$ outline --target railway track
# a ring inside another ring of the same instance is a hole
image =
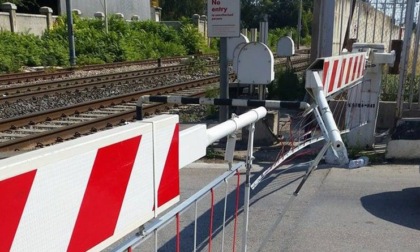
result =
[[[169,94],[189,96],[202,96],[207,88],[212,86],[216,87],[219,80],[219,76],[177,84],[118,96],[94,101],[59,109],[57,109],[0,121],[0,152],[12,152],[30,150],[88,134],[133,120],[135,113],[135,106],[137,99],[143,95],[149,94],[154,95],[165,94]],[[167,110],[168,105],[164,104],[154,104],[144,108],[146,115],[155,113],[156,111]]]
[[[177,65],[175,66],[157,67],[139,70],[104,74],[85,77],[73,78],[68,78],[64,79],[47,81],[36,83],[28,83],[24,85],[7,85],[4,87],[0,87],[0,102],[12,102],[18,99],[23,99],[29,95],[34,96],[57,92],[73,91],[72,90],[88,88],[99,87],[106,85],[118,84],[123,82],[128,83],[136,81],[140,78],[145,79],[150,78],[159,74],[172,74],[188,70],[189,66],[187,65]],[[296,57],[293,62],[297,67],[298,70],[307,65],[307,58]],[[207,67],[213,67],[217,65],[218,61],[209,61]],[[285,59],[278,59],[278,64],[284,63]]]
[[[129,84],[135,83],[141,80],[144,81],[152,79],[157,76],[178,74],[188,71],[189,66],[185,65],[178,65],[176,66],[158,67],[154,68],[132,71],[112,73],[94,76],[90,76],[81,78],[72,78],[25,85],[12,86],[0,88],[0,103],[5,102],[13,102],[19,99],[25,99],[53,94],[57,92],[70,92],[78,90],[88,90],[96,88],[101,88],[112,85]],[[208,62],[207,68],[218,65],[216,61]]]
[[[57,79],[58,78],[65,78],[70,76],[76,71],[81,71],[98,70],[109,69],[127,66],[137,65],[141,65],[154,67],[158,67],[159,63],[164,64],[169,64],[180,63],[181,61],[190,56],[175,56],[177,57],[164,58],[160,60],[158,59],[145,60],[137,61],[119,62],[104,64],[92,65],[88,65],[80,67],[61,69],[50,70],[46,70],[31,72],[16,73],[8,74],[4,74],[0,75],[0,85],[18,83],[44,80],[44,81]],[[214,57],[214,54],[207,54],[205,55],[201,55],[201,57]]]
[[[10,152],[12,156],[22,151],[31,150],[91,133],[117,125],[126,123],[133,120],[135,112],[135,103],[140,96],[148,94],[152,95],[163,94],[170,94],[188,96],[202,96],[206,86],[218,83],[220,77],[216,76],[202,80],[198,80],[140,91],[130,93],[92,101],[70,106],[63,108],[50,110],[12,118],[0,120],[0,153]],[[67,93],[71,89],[80,89],[91,82],[95,82],[94,78],[88,81],[79,80],[68,87],[57,87],[64,84],[57,85],[51,92],[55,92],[68,88]],[[295,70],[303,69],[307,67],[307,57],[294,59],[293,63]],[[153,113],[158,110],[168,110],[167,105],[160,104],[151,106],[144,109],[146,114]],[[113,75],[106,77],[100,77],[102,82],[111,82],[118,78]],[[35,92],[41,95],[45,95],[46,90],[37,90],[35,91],[27,91],[33,96]],[[160,70],[148,70],[143,72],[147,75],[147,71],[161,71],[156,74],[166,73],[171,71],[162,69]],[[126,74],[126,78],[139,78],[139,74]],[[181,70],[183,66],[177,66],[177,71]],[[120,79],[113,83],[121,83]]]

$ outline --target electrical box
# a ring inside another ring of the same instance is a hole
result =
[[[291,37],[287,36],[285,37],[280,38],[277,44],[277,56],[282,57],[290,57],[294,55],[295,53],[295,49],[294,42]]]
[[[256,42],[245,44],[245,46],[240,50],[238,57],[238,71],[237,75],[238,83],[243,84],[249,84],[266,85],[271,83],[274,78],[274,59],[273,54],[266,44]]]
[[[240,44],[245,43],[249,43],[249,41],[247,37],[245,35],[241,34],[240,35],[239,37],[231,37],[227,38],[227,57],[228,61],[233,61],[234,59],[234,51],[236,47]]]

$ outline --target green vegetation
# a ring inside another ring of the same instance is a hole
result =
[[[35,0],[0,0],[0,4],[2,4],[8,2],[12,3],[18,6],[20,6],[26,8],[30,6],[38,6],[37,1]]]
[[[206,60],[202,59],[203,58],[192,56],[194,57],[188,58],[188,60],[184,63],[188,66],[187,71],[187,73],[191,75],[201,74],[205,74],[207,71],[207,67],[206,69],[207,64]]]
[[[269,99],[275,99],[289,101],[302,101],[306,92],[304,86],[304,80],[299,78],[297,74],[290,70],[283,68],[281,68],[276,71],[275,76],[275,80],[268,86],[269,92]]]
[[[293,27],[282,27],[284,28],[279,28],[273,29],[269,31],[267,46],[269,46],[272,51],[275,51],[277,46],[277,42],[278,42],[280,38],[287,36],[291,37],[296,44],[298,40],[298,36],[297,29]],[[311,40],[311,36],[308,34],[304,35],[306,36],[300,38],[300,44],[303,45],[310,46]]]
[[[150,21],[134,22],[127,22],[114,16],[109,19],[109,32],[105,33],[103,21],[95,19],[84,19],[74,16],[74,28],[77,65],[119,62],[190,54],[198,52],[208,52],[204,38],[193,25],[185,23],[179,31],[162,24]],[[67,66],[69,62],[66,17],[58,17],[53,29],[47,32],[41,37],[28,34],[15,34],[5,31],[0,31],[0,50],[3,54],[0,58],[0,72],[15,72],[20,70],[22,66]]]
[[[396,101],[397,99],[398,90],[399,82],[399,75],[385,74],[382,78],[382,87],[381,100],[384,101]],[[411,95],[413,95],[413,102],[418,102],[419,97],[418,96],[418,89],[420,81],[420,76],[418,75],[413,79],[411,79],[411,76],[407,76],[407,78],[404,85],[405,90],[404,91],[404,101],[409,101],[410,94]],[[412,85],[414,90],[410,90],[410,82]]]

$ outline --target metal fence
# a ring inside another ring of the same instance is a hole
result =
[[[420,70],[417,65],[420,27],[416,25],[420,20],[419,10],[420,8],[420,3],[415,0],[371,0],[367,1],[353,0],[337,0],[335,5],[334,40],[334,52],[338,54],[343,48],[347,48],[351,49],[351,44],[355,42],[378,43],[383,43],[387,51],[395,50],[400,52],[401,57],[397,57],[397,67],[384,67],[384,73],[382,83],[382,100],[397,102],[397,109],[396,114],[397,118],[413,114],[412,111],[419,110],[420,104],[420,79],[419,74]]]
[[[140,251],[195,251],[204,249],[210,251],[234,251],[240,248],[237,238],[243,237],[240,231],[243,230],[243,221],[240,229],[238,226],[238,216],[239,206],[243,207],[243,200],[240,193],[241,187],[240,175],[239,170],[245,167],[245,163],[241,162],[236,164],[229,170],[205,186],[186,200],[162,216],[147,225],[141,230],[129,239],[121,244],[115,251],[123,251],[137,249]],[[244,245],[245,240],[242,240],[242,248]]]

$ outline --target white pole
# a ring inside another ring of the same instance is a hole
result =
[[[316,101],[319,107],[320,112],[323,119],[328,132],[329,138],[335,151],[340,152],[344,151],[345,147],[343,142],[341,138],[340,132],[338,129],[327,101],[323,89],[322,82],[317,72],[312,72],[308,76],[313,79],[316,83],[318,87],[312,88],[313,94]]]
[[[206,131],[208,140],[207,145],[211,144],[217,140],[235,132],[237,130],[243,128],[243,127],[255,122],[262,118],[266,116],[267,112],[267,109],[263,107],[258,107],[260,108],[253,109],[237,117],[228,120],[211,128]]]

